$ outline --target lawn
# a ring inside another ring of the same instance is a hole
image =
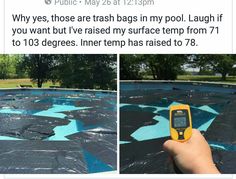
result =
[[[177,80],[192,81],[204,81],[215,82],[230,83],[236,83],[236,76],[228,76],[226,79],[226,81],[222,81],[220,76],[212,76],[196,75],[179,75],[177,78]]]
[[[33,87],[37,87],[37,84],[32,83],[30,80],[31,79],[9,79],[5,80],[0,80],[0,88],[15,88],[19,86],[20,84],[23,85],[32,85]],[[45,88],[49,87],[50,86],[54,85],[52,82],[46,82],[48,83],[44,83],[43,86]],[[56,85],[60,85],[58,84],[54,84]]]
[[[217,76],[203,75],[178,75],[177,80],[184,81],[197,81],[212,82],[229,83],[236,84],[236,76],[228,76],[226,79],[226,81],[222,81],[221,78],[221,76]],[[148,75],[143,78],[146,80],[153,80],[152,76]]]

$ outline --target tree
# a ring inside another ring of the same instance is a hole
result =
[[[40,55],[34,54],[29,55],[24,55],[23,57],[19,57],[15,64],[16,64],[15,72],[16,70],[18,75],[23,75],[25,70],[32,81],[37,83],[38,87],[41,88],[43,83],[48,82],[46,81],[59,82],[62,87],[73,88],[108,89],[116,89],[116,55],[79,55],[73,54],[65,55],[67,54],[55,55],[50,55],[44,54]]]
[[[226,75],[233,71],[233,67],[236,63],[236,59],[235,55],[214,55],[208,54],[210,55],[195,55],[195,58],[193,58],[193,63],[195,66],[200,68],[200,73],[201,71],[201,70],[206,69],[214,71],[216,73],[220,73],[222,77],[222,80],[226,80]]]
[[[181,67],[184,63],[186,60],[184,55],[143,55],[142,57],[143,61],[150,70],[154,80],[174,80],[177,78],[178,72],[179,74],[182,70]]]
[[[90,69],[92,69],[91,74],[92,72],[92,77],[94,84],[95,88],[97,87],[103,89],[107,89],[111,88],[112,89],[116,89],[116,78],[117,70],[116,59],[117,59],[116,55],[88,55],[88,59],[92,68]]]
[[[141,66],[141,60],[140,55],[121,55],[120,58],[120,79],[123,80],[138,80],[142,79]]]
[[[213,73],[211,65],[210,66],[208,55],[203,54],[199,54],[197,55],[187,55],[187,63],[189,67],[195,68],[199,68],[199,72],[198,74],[200,75],[211,74]]]
[[[28,76],[25,69],[23,65],[24,57],[26,55],[15,55],[15,78],[28,78]]]
[[[0,79],[4,79],[8,78],[9,73],[9,69],[10,61],[8,57],[8,55],[0,55],[0,70],[1,68],[0,73]]]
[[[209,62],[212,66],[214,71],[221,74],[222,76],[222,80],[224,81],[226,80],[226,76],[233,70],[233,66],[236,64],[236,60],[235,56],[231,55],[211,55],[209,61]]]
[[[20,57],[20,55],[0,55],[0,79],[15,78],[17,77],[16,70],[16,68],[17,62]]]
[[[62,55],[57,59],[58,61],[58,65],[56,69],[56,76],[62,87],[70,88],[68,87],[77,88],[92,88],[91,76],[90,76],[89,72],[91,69],[90,64],[89,66],[88,60],[85,59],[86,55]]]
[[[33,82],[36,82],[38,87],[41,88],[43,83],[48,81],[50,78],[50,74],[53,67],[53,65],[54,55],[43,55],[35,54],[31,54],[29,55],[25,55],[23,58],[22,65],[28,73],[29,76]]]
[[[57,67],[53,70],[52,74],[61,84],[61,86],[66,87],[80,88],[99,89],[116,89],[116,80],[115,82],[116,74],[116,55],[58,55],[57,58]]]

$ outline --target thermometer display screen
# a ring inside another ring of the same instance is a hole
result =
[[[187,127],[186,117],[175,117],[174,122],[174,127],[177,128],[183,128]]]

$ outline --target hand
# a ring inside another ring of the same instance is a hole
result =
[[[170,154],[173,158],[177,166],[183,173],[194,174],[218,174],[220,173],[213,162],[211,150],[207,142],[200,132],[198,130],[194,129],[193,129],[191,138],[187,141],[182,143],[177,141],[171,140],[166,141],[163,145],[164,150]]]

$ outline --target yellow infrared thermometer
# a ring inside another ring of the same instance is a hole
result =
[[[170,113],[169,111],[170,121],[170,130],[171,138],[176,141],[181,142],[183,142],[188,141],[192,134],[192,121],[190,107],[189,105],[175,105],[170,107]]]

